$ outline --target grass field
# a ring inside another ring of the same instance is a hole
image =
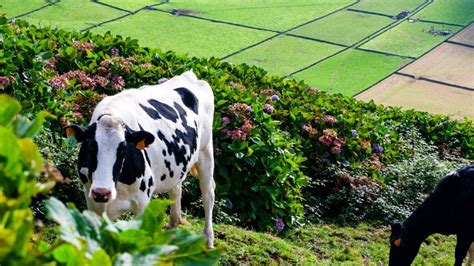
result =
[[[109,24],[93,29],[93,31],[101,33],[101,32],[110,31],[119,35],[128,36],[139,39],[141,45],[152,47],[158,47],[163,50],[173,50],[182,53],[188,53],[193,56],[208,57],[214,56],[221,57],[235,51],[252,44],[273,34],[271,33],[222,24],[214,24],[203,21],[181,16],[174,16],[169,14],[156,11],[142,11],[137,14]],[[145,21],[153,21],[153,23],[141,23]],[[207,34],[210,32],[214,34]]]
[[[401,106],[405,109],[413,109],[425,111],[432,113],[445,114],[460,119],[467,117],[474,120],[474,109],[472,108],[474,100],[474,92],[451,87],[421,80],[416,80],[408,77],[397,75],[393,75],[366,91],[356,96],[357,99],[368,101],[372,99],[377,103],[392,106]]]
[[[389,246],[388,241],[390,232],[388,227],[379,227],[362,224],[355,226],[342,227],[329,224],[309,225],[296,229],[287,232],[280,237],[268,234],[254,232],[233,226],[220,224],[215,226],[216,246],[225,250],[219,264],[228,265],[325,265],[387,265],[388,261]],[[454,261],[455,236],[447,237],[439,235],[434,235],[429,237],[421,247],[413,265],[452,265]],[[188,227],[198,233],[202,230],[202,221],[193,219]]]
[[[98,22],[107,20],[118,17],[127,13],[97,4],[87,0],[62,0],[59,3],[21,18],[25,19],[31,23],[43,26],[61,27],[73,30],[83,29],[92,26]],[[87,13],[82,11],[87,10]]]
[[[387,56],[358,50],[350,49],[339,54],[317,65],[295,75],[295,78],[304,80],[320,89],[334,93],[340,93],[351,96],[380,80],[391,73],[398,68],[410,62],[410,60],[392,56]]]
[[[9,17],[14,17],[23,14],[32,10],[48,4],[46,1],[42,0],[25,0],[21,1],[22,3],[23,4],[18,4],[19,0],[3,0],[1,1],[0,2],[0,13],[5,13]]]
[[[366,48],[384,52],[397,54],[406,56],[419,57],[434,46],[454,35],[461,27],[441,25],[429,23],[418,22],[412,23],[405,21],[393,28],[361,46],[361,48]],[[433,27],[439,30],[450,30],[454,32],[451,35],[445,36],[434,35],[427,32]]]
[[[347,45],[351,45],[391,23],[393,23],[393,20],[389,18],[348,11],[340,11],[323,19],[313,22],[290,32],[290,33],[303,36],[311,37],[334,42]]]
[[[162,9],[169,10],[174,8],[194,11],[194,15],[257,27],[276,30],[287,30],[308,21],[327,14],[355,2],[354,0],[303,0],[283,1],[275,0],[259,1],[245,0],[241,1],[229,0],[214,1],[204,0],[181,0],[179,1],[170,1],[170,3],[158,7]]]
[[[100,2],[107,4],[124,9],[129,11],[133,11],[137,10],[146,6],[150,6],[159,4],[163,2],[164,1],[158,0],[141,0],[137,1],[123,0],[100,0]]]
[[[401,12],[406,10],[411,11],[413,10],[425,2],[427,0],[362,0],[361,2],[353,6],[354,9],[369,11],[387,14],[390,15],[395,15]]]
[[[338,46],[306,40],[298,38],[286,36],[279,36],[258,46],[252,48],[230,57],[226,60],[233,63],[246,63],[250,65],[256,65],[262,67],[274,75],[287,75],[301,68],[311,64],[344,48]]]
[[[442,22],[455,23],[463,25],[469,24],[474,18],[474,0],[439,0],[433,2],[424,9],[414,16],[416,18]]]

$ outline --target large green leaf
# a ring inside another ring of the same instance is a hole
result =
[[[0,94],[0,126],[5,126],[9,124],[20,111],[21,109],[21,105],[15,100],[11,97],[5,94]]]
[[[166,218],[166,209],[173,201],[167,201],[163,200],[161,201],[151,201],[147,206],[144,211],[141,217],[142,222],[141,229],[146,231],[152,236],[162,230],[165,224]]]
[[[144,265],[142,266],[150,265],[154,265],[159,264],[159,260],[161,255],[170,253],[177,250],[177,246],[163,245],[161,246],[154,246],[147,249],[139,252],[129,253],[124,253],[119,256],[116,260],[114,264],[115,266],[130,265]]]
[[[55,116],[45,111],[41,111],[37,114],[36,118],[31,121],[21,120],[18,123],[16,132],[19,137],[26,138],[30,138],[35,136],[41,129],[43,124],[46,120],[46,118],[50,118],[54,119],[56,117]]]
[[[76,248],[81,249],[81,245],[80,236],[77,230],[77,225],[75,220],[72,214],[62,202],[55,198],[51,197],[45,201],[45,206],[47,210],[49,217],[60,225],[61,237],[63,240],[74,245]]]

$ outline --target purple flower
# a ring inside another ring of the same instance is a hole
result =
[[[351,130],[351,136],[357,136],[358,134],[359,133],[355,130]]]
[[[382,153],[384,150],[382,146],[378,144],[374,144],[373,147],[372,147],[375,153]]]
[[[120,52],[121,51],[117,48],[112,48],[110,51],[110,55],[113,56],[118,56]]]
[[[161,84],[169,80],[168,78],[161,78],[158,80],[158,84]]]
[[[274,111],[274,107],[270,104],[264,104],[264,111],[269,114],[270,114]]]
[[[282,219],[276,219],[275,224],[275,226],[278,231],[282,231],[284,229],[285,225]]]
[[[226,116],[223,116],[221,119],[222,124],[225,125],[229,124],[230,122],[230,118]]]
[[[280,100],[279,96],[275,94],[276,95],[273,95],[269,98],[273,101],[279,101]]]
[[[122,90],[125,86],[125,82],[121,76],[114,76],[112,79],[112,88],[116,90]]]

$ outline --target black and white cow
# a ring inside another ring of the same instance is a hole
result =
[[[440,233],[446,235],[457,234],[457,242],[455,252],[455,265],[461,265],[464,258],[474,239],[474,164],[464,168],[454,171],[441,179],[433,193],[402,223],[396,222],[392,224],[392,230],[390,238],[390,242],[391,246],[390,250],[389,265],[410,265],[416,256],[423,241],[430,235],[434,233]],[[474,250],[469,251],[470,256],[474,254]]]
[[[214,107],[214,99],[212,90],[207,82],[198,79],[191,70],[162,84],[126,90],[118,94],[104,98],[96,107],[89,125],[85,128],[76,125],[66,126],[65,131],[68,136],[74,135],[81,144],[77,168],[83,184],[88,208],[99,214],[105,213],[113,219],[126,210],[130,210],[135,214],[141,214],[153,193],[168,192],[174,202],[171,207],[169,226],[176,227],[181,221],[181,183],[190,171],[198,173],[205,211],[205,232],[208,247],[213,247],[212,213],[214,202],[214,191],[215,185],[213,177],[214,164],[213,153],[212,130]]]

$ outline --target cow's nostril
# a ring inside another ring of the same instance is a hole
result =
[[[102,203],[106,202],[110,199],[111,193],[111,191],[107,189],[103,188],[96,188],[92,190],[92,197],[94,201]]]

